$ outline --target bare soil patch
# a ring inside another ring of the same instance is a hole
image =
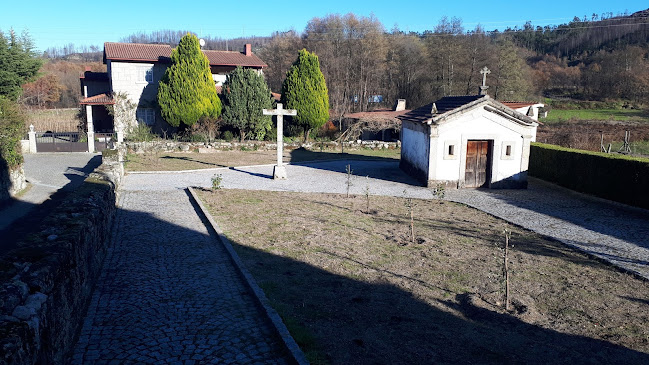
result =
[[[387,363],[647,363],[649,359],[649,284],[560,244],[463,205],[440,201],[415,200],[414,217],[416,243],[411,243],[409,237],[409,215],[402,198],[370,197],[369,212],[365,195],[346,198],[342,195],[230,190],[206,191],[199,192],[246,265],[267,295],[313,364]],[[513,231],[509,253],[510,285],[513,311],[504,311],[503,250],[505,228]]]
[[[253,151],[229,150],[214,150],[214,152],[206,153],[189,152],[185,153],[164,153],[128,154],[126,168],[130,171],[173,171],[227,167],[272,164],[276,163],[277,158],[276,151],[259,150]],[[400,159],[400,150],[383,149],[379,150],[363,149],[348,151],[344,153],[328,150],[321,151],[317,150],[312,151],[304,148],[290,150],[284,150],[283,162],[298,162],[322,160],[345,159]]]

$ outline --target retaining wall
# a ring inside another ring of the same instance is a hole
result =
[[[89,301],[92,287],[98,276],[106,251],[116,204],[115,190],[121,180],[118,158],[113,158],[113,162],[109,161],[93,172],[79,188],[62,202],[43,222],[34,232],[18,243],[18,247],[0,258],[0,364],[64,364],[66,354],[72,347]]]
[[[257,150],[276,150],[277,143],[261,141],[233,142],[183,142],[164,140],[144,142],[125,142],[125,145],[128,150],[136,153],[161,152],[194,152],[205,153],[214,152],[220,150],[238,150],[242,149]],[[352,141],[348,142],[344,142],[342,147],[339,142],[314,142],[304,143],[298,142],[284,143],[284,148],[289,150],[291,149],[304,148],[316,150],[321,148],[325,150],[356,150],[365,148],[374,149],[393,149],[402,147],[400,142],[362,141]]]

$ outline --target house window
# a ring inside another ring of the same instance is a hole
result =
[[[450,156],[454,156],[455,154],[455,146],[453,145],[449,145],[448,148],[448,155]]]
[[[507,145],[506,148],[505,155],[507,156],[511,156],[512,152],[512,147],[511,145]]]
[[[153,68],[151,67],[140,67],[139,69],[138,67],[137,78],[137,82],[148,83],[153,83]]]
[[[138,108],[136,112],[136,118],[138,122],[150,126],[155,124],[155,113],[154,109],[150,108]]]

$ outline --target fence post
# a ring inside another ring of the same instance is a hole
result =
[[[29,128],[30,129],[28,133],[29,139],[29,153],[37,153],[36,138],[35,134],[34,127],[33,125],[30,125]]]

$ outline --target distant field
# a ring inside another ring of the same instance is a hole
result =
[[[30,124],[34,125],[35,131],[42,132],[48,131],[57,132],[77,131],[78,120],[77,118],[78,108],[67,108],[65,109],[32,109],[27,111],[28,118],[26,127],[28,128]]]
[[[552,109],[548,114],[548,118],[542,118],[541,121],[545,123],[552,123],[570,121],[634,121],[649,122],[649,112],[644,110],[630,109]]]

